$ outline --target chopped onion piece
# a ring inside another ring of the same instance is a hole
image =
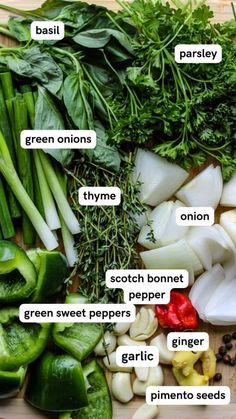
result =
[[[223,188],[222,197],[221,195],[220,205],[224,206],[235,207],[236,207],[236,173],[235,171],[232,177],[228,182],[224,184]]]
[[[218,286],[225,278],[224,271],[221,265],[218,264],[208,271],[204,272],[195,282],[190,291],[189,297],[193,305],[197,311],[201,319],[206,320],[206,314],[205,310],[210,299],[214,291]]]
[[[189,206],[195,207],[212,207],[215,209],[218,205],[221,197],[223,186],[223,181],[220,166],[215,167],[211,165],[201,172],[188,183],[181,188],[176,194],[177,198]]]
[[[220,224],[228,234],[234,243],[235,246],[236,244],[236,211],[235,209],[233,210],[227,211],[221,214],[220,219]]]
[[[189,285],[192,285],[194,281],[194,274],[199,274],[202,270],[202,265],[200,261],[197,256],[187,243],[184,239],[164,247],[147,251],[141,252],[140,255],[144,264],[147,269],[186,269],[189,274]]]
[[[154,206],[171,197],[185,181],[189,174],[179,166],[173,163],[169,163],[166,159],[159,156],[154,153],[140,149],[138,149],[136,154],[134,171],[133,172],[133,181],[136,182],[137,180],[141,182],[140,191],[140,197],[141,201],[149,205]]]
[[[148,218],[149,220],[149,224],[146,224],[141,230],[138,239],[138,243],[146,248],[151,249],[168,245],[183,238],[186,234],[189,228],[190,227],[184,226],[180,226],[176,224],[176,209],[185,205],[178,201],[175,202],[171,201],[165,201],[157,206],[151,213]],[[150,234],[152,230],[156,242],[150,241]]]
[[[152,212],[150,208],[147,208],[146,211],[141,214],[134,213],[136,214],[130,213],[130,215],[136,222],[140,230],[141,230],[144,225],[146,224],[150,217],[151,212]]]

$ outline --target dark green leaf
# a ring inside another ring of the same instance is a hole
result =
[[[39,87],[38,98],[36,103],[35,112],[35,129],[42,130],[64,130],[65,126],[63,118],[58,109],[53,99],[47,91],[43,87]],[[64,166],[67,166],[71,161],[73,157],[73,151],[69,150],[45,149],[44,151],[52,156]]]
[[[93,48],[93,49],[105,47],[113,38],[117,40],[119,44],[131,54],[133,54],[133,50],[128,38],[121,32],[117,30],[113,29],[92,29],[87,31],[81,32],[74,37],[73,40],[80,45],[87,48]]]
[[[51,93],[56,94],[59,90],[62,84],[63,80],[63,74],[60,68],[53,59],[51,55],[45,51],[41,51],[39,47],[37,46],[23,50],[20,56],[18,55],[11,55],[7,56],[6,61],[9,68],[16,73],[20,75],[25,77],[34,78],[41,82]]]
[[[29,41],[31,39],[30,26],[30,25],[32,21],[31,19],[26,19],[18,17],[10,17],[8,22],[8,26],[11,33],[18,41],[23,42]]]

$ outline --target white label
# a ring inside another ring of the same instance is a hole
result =
[[[25,149],[91,149],[95,148],[96,144],[96,132],[93,130],[25,130],[21,132],[21,147]]]
[[[153,346],[119,346],[116,350],[116,361],[117,365],[123,367],[123,366],[128,367],[156,367],[159,363],[159,352],[157,347]]]
[[[149,386],[146,391],[146,403],[150,405],[226,405],[230,403],[230,388],[226,386],[183,386],[179,387],[175,386]]]
[[[175,61],[178,63],[220,63],[222,60],[222,47],[217,44],[180,44],[175,46]]]
[[[126,322],[134,322],[136,313],[135,306],[123,304],[21,304],[19,310],[19,318],[21,322],[26,323],[92,323],[96,322],[101,323]]]
[[[145,269],[135,270],[108,270],[106,273],[106,286],[109,288],[120,288],[124,290],[124,299],[126,303],[139,304],[168,304],[170,300],[170,291],[174,288],[186,288],[188,285],[188,274],[187,270],[173,269],[172,270],[164,269],[159,270],[157,269],[153,270]]]
[[[176,209],[176,224],[180,226],[210,226],[214,224],[214,209],[211,207],[180,207]]]
[[[209,335],[205,332],[180,332],[182,333],[174,332],[170,332],[167,336],[167,346],[170,351],[204,351],[208,350],[209,346]]]
[[[31,23],[31,38],[34,40],[63,40],[65,31],[64,27],[64,23],[60,21],[35,21]]]
[[[83,206],[115,206],[120,204],[121,200],[121,193],[120,188],[116,187],[80,187],[78,193],[79,204]]]

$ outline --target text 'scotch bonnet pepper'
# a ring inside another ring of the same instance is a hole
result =
[[[24,300],[31,295],[36,286],[37,274],[34,266],[23,249],[11,242],[2,240],[0,242],[0,303],[16,302]]]
[[[168,328],[172,329],[176,331],[181,331],[190,329],[196,329],[198,326],[198,317],[197,313],[190,300],[187,296],[176,291],[171,291],[170,296],[170,301],[168,304],[164,304],[156,305],[155,308],[156,315],[159,321],[159,324],[164,328]]]
[[[53,325],[52,336],[54,341],[57,345],[80,361],[86,358],[93,350],[101,338],[103,333],[103,330],[100,324],[96,323],[56,323]],[[79,294],[71,294],[66,297],[65,303],[70,304],[84,304],[89,303],[88,299],[83,296]]]

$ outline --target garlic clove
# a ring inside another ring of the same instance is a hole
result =
[[[139,381],[137,377],[133,383],[133,390],[134,394],[142,396],[146,396],[146,389],[150,386],[159,386],[163,385],[164,381],[164,377],[162,367],[160,366],[156,366],[158,367],[150,367],[147,381],[143,382]]]
[[[113,374],[111,388],[112,393],[115,398],[122,403],[126,403],[130,401],[133,397],[134,396],[131,383],[131,377],[129,373],[122,372],[118,372],[118,373]]]
[[[103,356],[111,353],[115,350],[117,341],[115,336],[113,335],[108,331],[106,332],[105,332],[103,337],[102,338],[98,343],[94,349],[94,352],[96,356]]]
[[[112,333],[117,336],[119,336],[127,333],[132,323],[128,323],[118,322],[120,323],[116,323],[113,328],[113,332]]]
[[[119,336],[117,340],[118,346],[146,346],[146,342],[144,341],[139,341],[131,339],[128,335],[124,334],[126,335]]]
[[[148,405],[145,403],[139,407],[132,417],[132,419],[155,419],[159,414],[159,407],[154,405]]]
[[[134,368],[136,376],[137,377],[139,381],[147,381],[149,372],[149,367],[136,367]]]
[[[137,315],[135,320],[132,324],[130,328],[129,333],[131,338],[137,341],[145,340],[152,336],[155,332],[158,326],[158,321],[152,309],[148,309],[144,307],[143,306]]]
[[[157,347],[159,351],[159,362],[163,364],[172,365],[172,360],[174,357],[175,352],[173,351],[169,351],[169,349],[167,347],[167,340],[165,335],[163,334],[165,333],[162,333],[150,341],[150,345],[153,346]]]
[[[118,366],[116,362],[116,351],[113,352],[107,356],[106,355],[103,359],[103,362],[105,366],[109,371],[114,372],[132,372],[133,368],[131,367],[126,367]]]

